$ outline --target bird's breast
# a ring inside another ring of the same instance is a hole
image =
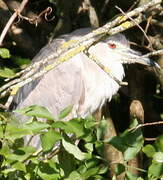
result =
[[[118,83],[114,80],[105,72],[94,62],[89,59],[85,58],[85,60],[83,57],[83,69],[82,69],[85,93],[85,100],[82,105],[82,108],[81,108],[85,114],[84,116],[89,114],[90,113],[94,113],[97,109],[101,109],[105,102],[108,100],[110,101],[113,95],[117,93],[117,92],[120,87]],[[124,70],[122,64],[115,62],[117,63],[112,64],[109,66],[108,67],[114,77],[116,77],[121,82],[124,76]],[[82,111],[81,113],[78,114],[82,114]]]

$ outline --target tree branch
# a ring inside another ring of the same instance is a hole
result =
[[[2,32],[0,38],[0,46],[1,46],[4,39],[10,27],[18,15],[20,13],[21,13],[25,6],[28,2],[28,0],[23,0],[21,4],[20,3],[20,7],[16,10],[15,11],[15,12],[10,18]]]
[[[156,121],[158,122],[154,122],[142,124],[137,125],[137,126],[130,129],[128,130],[130,131],[137,130],[137,129],[149,126],[162,125],[163,125],[163,121]]]

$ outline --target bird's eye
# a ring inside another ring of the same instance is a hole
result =
[[[116,48],[116,44],[112,43],[110,43],[108,44],[109,48],[114,49]]]

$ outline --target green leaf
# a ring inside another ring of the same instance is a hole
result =
[[[157,150],[163,152],[163,135],[162,135],[158,137],[155,142],[155,147],[156,145]]]
[[[115,173],[117,176],[124,172],[125,170],[125,166],[122,164],[118,163],[115,169]]]
[[[97,125],[97,121],[95,119],[92,115],[87,116],[84,120],[84,124],[85,128],[90,129],[96,126]],[[100,122],[101,122],[101,121],[100,120]]]
[[[52,125],[53,128],[59,128],[63,130],[66,128],[66,122],[60,121],[55,121]]]
[[[76,171],[72,171],[68,178],[65,178],[65,180],[83,180],[83,179],[80,174]]]
[[[86,135],[87,130],[84,128],[84,124],[82,119],[73,119],[67,122],[65,122],[66,127],[65,125],[64,130],[69,133],[73,133],[78,137],[83,137],[81,136]]]
[[[46,123],[38,121],[33,121],[33,122],[25,124],[24,126],[23,124],[23,128],[28,131],[30,131],[30,134],[36,134],[41,132],[41,131],[50,127],[50,125]]]
[[[99,167],[95,167],[90,169],[89,169],[84,173],[82,175],[83,179],[87,179],[94,176],[94,175],[98,174],[99,170]]]
[[[54,129],[50,128],[48,132],[46,132],[42,135],[41,136],[41,142],[43,150],[44,151],[48,151],[52,149],[56,143],[58,141],[63,137],[58,133],[60,132],[56,132]]]
[[[55,120],[53,116],[45,107],[37,105],[31,105],[33,106],[26,107],[22,109],[14,111],[17,112],[23,114],[27,116],[37,117],[40,118],[44,118],[48,120]]]
[[[98,174],[104,174],[108,172],[108,166],[104,166],[100,167]]]
[[[126,173],[125,180],[137,180],[137,176],[128,171],[126,171]]]
[[[72,110],[73,106],[69,106],[65,108],[65,109],[61,111],[59,115],[59,119],[63,119],[67,116],[69,115],[69,114]]]
[[[6,177],[12,177],[11,174],[15,175],[14,174],[15,172],[15,168],[7,168],[2,171],[1,172],[0,176],[2,174]],[[3,177],[3,179],[4,179],[4,178]]]
[[[25,160],[36,151],[36,148],[35,148],[31,146],[25,146],[23,147],[18,149],[12,153],[7,155],[7,159],[14,161],[24,161]]]
[[[5,157],[6,157],[10,154],[12,153],[10,148],[6,145],[2,146],[2,148],[0,150],[0,155],[4,156]]]
[[[22,68],[24,68],[29,64],[31,63],[31,60],[27,58],[25,58],[14,56],[13,58],[12,56],[12,61],[16,64]]]
[[[145,180],[141,177],[138,177],[137,180]]]
[[[15,75],[14,71],[6,67],[4,67],[0,69],[0,77],[7,78],[15,77],[13,76]]]
[[[68,177],[69,175],[72,171],[76,170],[76,160],[73,155],[69,153],[66,151],[62,151],[62,153],[59,153],[58,156],[59,165],[62,170],[62,177]]]
[[[163,113],[161,114],[160,115],[160,116],[163,121]]]
[[[56,3],[58,1],[56,0],[49,0],[50,3]]]
[[[142,134],[140,128],[138,131],[137,129],[137,133],[135,130],[135,134],[134,132],[130,138],[130,134],[128,134],[127,142],[128,144],[128,148],[125,150],[124,155],[124,159],[127,161],[134,158],[141,149],[143,145],[144,142]]]
[[[62,144],[66,151],[73,155],[76,159],[80,160],[84,160],[85,158],[85,153],[82,152],[76,145],[72,144],[64,139],[62,139]]]
[[[79,118],[77,118],[66,122],[58,121],[54,122],[52,125],[53,128],[59,128],[63,130],[64,130],[65,133],[71,133],[76,134],[74,135],[78,138],[81,138],[85,140],[87,142],[89,142],[93,140],[92,131],[92,129],[86,129],[84,125],[84,120]]]
[[[158,152],[154,154],[153,159],[154,160],[157,162],[163,163],[163,152]]]
[[[39,169],[38,167],[37,175],[41,177],[41,179],[46,180],[57,180],[61,179],[60,174],[59,174],[57,169],[56,168],[56,167],[50,165],[52,164],[48,161],[49,162],[42,162],[42,160],[39,164]]]
[[[50,127],[50,125],[46,123],[38,121],[33,121],[33,122],[25,124],[19,125],[15,126],[17,125],[11,124],[11,123],[7,125],[5,132],[5,138],[12,140],[19,138],[21,138],[27,135],[30,135],[40,133],[41,131]],[[1,139],[3,137],[2,135]]]
[[[0,138],[4,138],[4,127],[2,127],[1,123],[0,125]]]
[[[98,159],[97,160],[98,157],[93,156],[88,153],[85,155],[87,156],[84,162],[84,165],[82,162],[82,164],[77,170],[82,176],[88,169],[92,169],[92,168],[96,167],[100,168],[98,170],[98,174],[103,174],[108,170],[108,166],[106,167],[98,163],[101,161]]]
[[[154,147],[154,146],[151,145],[151,144],[147,144],[149,145],[144,146],[142,150],[146,155],[147,156],[151,158],[152,158],[156,151]]]
[[[151,177],[156,177],[154,178],[159,179],[160,176],[163,175],[163,163],[154,162],[149,166],[148,172],[148,176],[149,180]]]
[[[17,125],[9,123],[10,124],[7,124],[4,136],[5,136],[6,140],[7,139],[13,140],[17,138],[21,138],[25,136],[26,135],[31,134],[31,129],[28,129],[24,127],[21,125]]]
[[[101,120],[97,129],[97,140],[99,140],[104,139],[104,135],[106,134],[108,127],[108,122],[104,119],[102,120]]]
[[[144,142],[142,133],[140,129],[135,129],[137,130],[131,131],[127,130],[119,136],[116,136],[110,139],[109,142],[112,145],[120,151],[123,152],[124,156],[124,159],[127,161],[134,158],[136,155],[140,150],[143,145]],[[136,124],[134,121],[134,126],[136,126]],[[132,123],[131,127],[133,125]]]
[[[0,56],[3,58],[10,58],[11,55],[10,54],[9,50],[5,48],[0,48]]]
[[[20,171],[26,172],[26,168],[25,164],[20,162],[17,162],[15,163],[11,166],[17,170],[21,170]]]
[[[86,142],[85,147],[89,152],[93,152],[93,143],[87,143]]]

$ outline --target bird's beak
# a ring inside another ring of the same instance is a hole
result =
[[[124,50],[122,54],[123,56],[123,60],[124,62],[122,63],[129,63],[127,64],[133,63],[137,63],[149,66],[151,66],[159,68],[161,67],[155,62],[150,59],[151,58],[144,57],[138,52],[131,49],[127,49],[125,50]]]

